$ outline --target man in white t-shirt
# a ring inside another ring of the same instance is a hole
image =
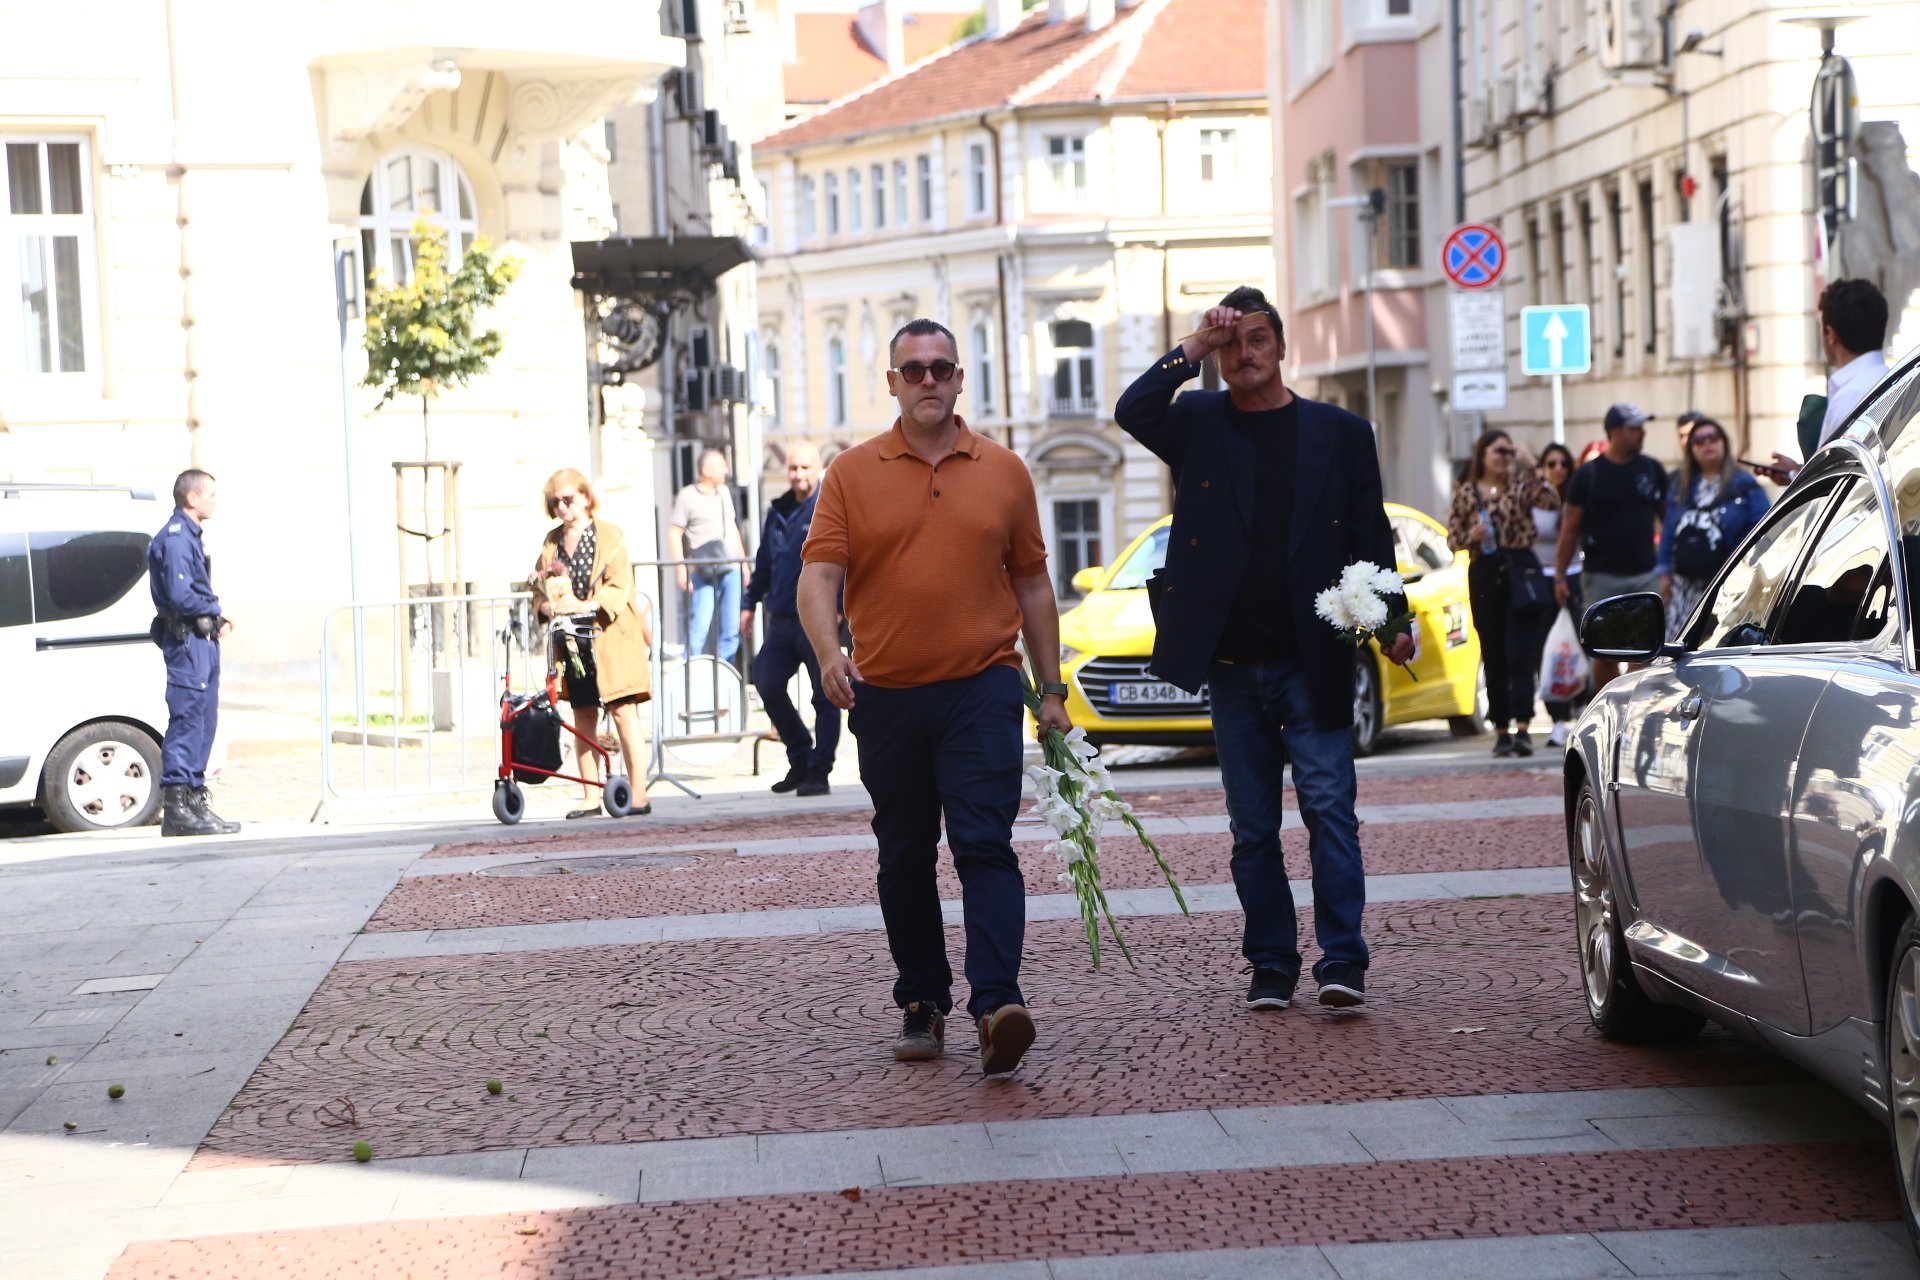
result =
[[[676,567],[676,579],[681,592],[690,594],[687,653],[706,652],[710,627],[718,630],[715,652],[722,662],[733,663],[740,644],[742,562],[746,558],[725,454],[710,448],[701,455],[698,481],[682,488],[675,497],[669,518],[667,545],[671,559],[694,562]]]

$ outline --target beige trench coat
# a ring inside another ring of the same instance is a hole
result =
[[[644,638],[642,612],[650,607],[647,597],[636,592],[633,570],[621,530],[606,521],[594,521],[595,549],[590,596],[596,605],[594,655],[602,703],[608,705],[629,697],[644,701],[651,697],[649,654]],[[537,602],[545,599],[541,587],[547,566],[561,554],[564,525],[557,525],[546,535],[531,581]]]

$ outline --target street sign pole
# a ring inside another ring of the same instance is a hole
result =
[[[1553,440],[1556,444],[1565,444],[1565,426],[1563,384],[1564,376],[1557,373],[1552,376]]]

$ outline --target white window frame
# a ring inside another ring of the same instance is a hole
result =
[[[817,198],[817,182],[813,176],[806,176],[801,179],[800,239],[804,242],[811,241],[817,238],[819,233]]]
[[[837,237],[841,230],[841,210],[839,180],[838,174],[830,172],[824,176],[824,232],[827,237]]]
[[[1332,68],[1332,20],[1333,0],[1286,0],[1285,16],[1288,57],[1288,85],[1290,97],[1297,97]]]
[[[976,404],[982,417],[997,416],[997,369],[993,338],[993,326],[989,317],[983,313],[977,313],[969,326],[969,340],[970,354],[974,375],[974,390],[977,394]]]
[[[1205,186],[1222,186],[1237,183],[1239,176],[1239,129],[1233,126],[1214,125],[1201,127],[1198,134],[1198,179]]]
[[[768,414],[770,425],[777,427],[783,426],[784,391],[780,344],[778,339],[769,333],[761,338],[761,355],[763,375],[768,387],[768,398],[760,405]]]
[[[846,349],[845,334],[836,330],[828,335],[826,342],[826,385],[828,426],[833,427],[844,427],[848,424],[849,412]]]
[[[991,212],[990,144],[984,139],[974,139],[967,142],[966,171],[967,213],[969,217],[977,218],[989,216]]]
[[[862,173],[858,166],[852,166],[846,170],[847,220],[848,233],[858,235],[864,231],[865,213]]]
[[[1057,317],[1048,323],[1047,334],[1052,364],[1049,371],[1048,400],[1050,417],[1087,417],[1099,413],[1100,383],[1099,331],[1090,321],[1070,315]],[[1057,342],[1057,329],[1064,324],[1087,324],[1089,331],[1088,346],[1060,346]],[[1063,399],[1056,394],[1062,361],[1068,361],[1070,395]]]
[[[1333,267],[1334,245],[1328,200],[1331,190],[1331,160],[1323,155],[1308,163],[1307,182],[1294,193],[1294,221],[1296,306],[1315,305],[1332,295],[1337,287]]]
[[[911,222],[908,188],[908,167],[906,161],[896,159],[892,163],[894,225],[904,227]]]
[[[869,173],[871,208],[871,225],[875,231],[885,229],[888,225],[889,206],[886,170],[885,164],[875,163],[870,166]]]
[[[1042,156],[1053,191],[1063,202],[1078,203],[1084,200],[1088,191],[1087,138],[1083,133],[1045,134],[1042,139]]]
[[[9,194],[0,194],[0,283],[10,301],[0,313],[1,371],[35,380],[36,386],[100,386],[103,355],[100,332],[101,306],[97,268],[98,249],[92,139],[80,133],[0,133],[0,142],[12,147],[33,145],[43,211],[38,214],[14,214]],[[50,282],[47,292],[47,357],[54,369],[29,367],[26,360],[25,283],[21,276],[21,242],[29,238],[43,242],[42,261]],[[77,305],[80,313],[80,366],[61,369],[61,304],[59,287],[51,281],[54,240],[75,239],[75,296],[68,305]],[[77,145],[79,212],[66,214],[48,212],[52,189],[48,146]],[[0,152],[0,179],[5,178],[12,153]],[[8,183],[0,180],[0,192],[8,191]]]
[[[1059,567],[1055,593],[1062,598],[1077,597],[1070,580],[1078,570],[1107,564],[1104,554],[1107,539],[1108,503],[1097,492],[1049,492],[1047,499],[1049,511],[1048,529],[1049,547]],[[1090,538],[1084,529],[1068,534],[1060,525],[1061,506],[1070,505],[1092,509],[1095,527]],[[1066,554],[1069,543],[1075,546],[1080,562],[1077,569],[1072,566],[1072,558]],[[1088,554],[1090,540],[1094,554]]]
[[[357,218],[365,264],[370,279],[377,270],[392,284],[403,284],[411,279],[413,262],[411,229],[414,221],[422,217],[448,231],[450,267],[457,262],[479,233],[478,202],[471,183],[461,166],[445,153],[422,147],[406,147],[383,156],[376,162],[362,189],[362,211]],[[426,189],[416,176],[421,163],[435,168],[442,197],[451,189],[455,192],[454,210],[418,207]],[[395,167],[403,160],[409,164],[406,206],[397,205],[393,187]],[[404,255],[396,258],[396,250],[404,247]]]
[[[919,220],[924,224],[932,225],[934,218],[934,190],[931,155],[926,154],[916,156],[916,172],[919,202]]]

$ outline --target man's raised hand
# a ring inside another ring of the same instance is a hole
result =
[[[1182,350],[1190,362],[1197,363],[1210,353],[1234,340],[1236,327],[1246,313],[1230,307],[1217,306],[1208,310],[1202,317],[1202,327],[1194,334],[1183,340]]]

